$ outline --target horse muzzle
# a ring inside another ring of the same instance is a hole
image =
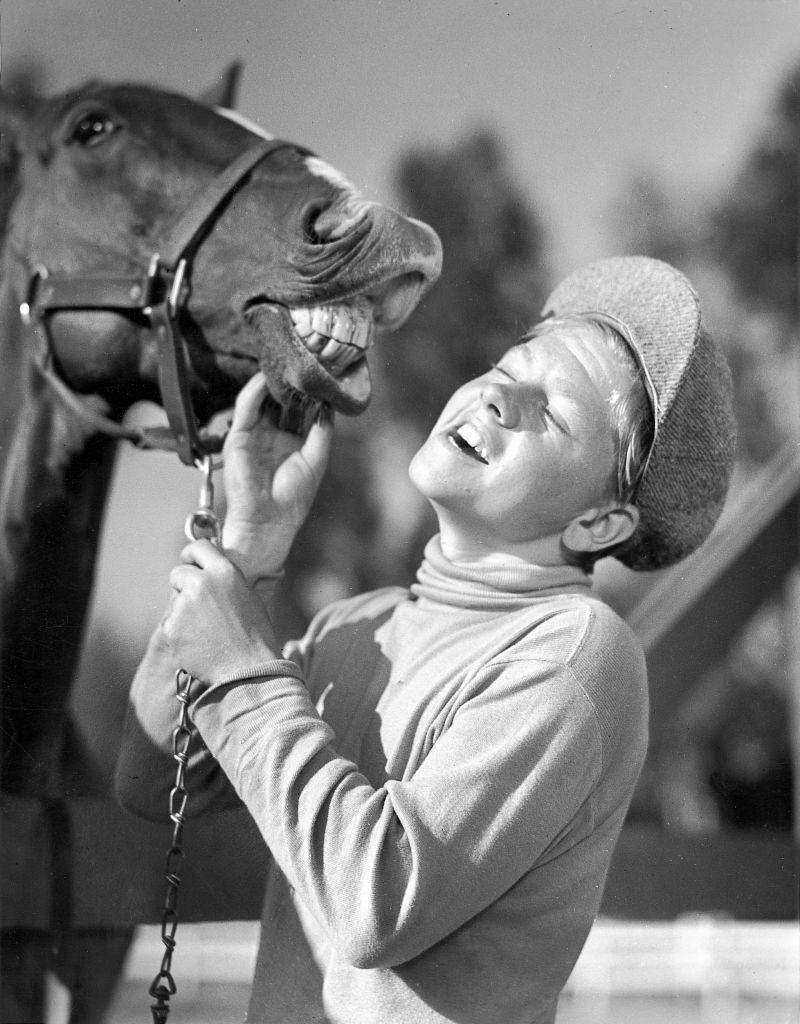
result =
[[[372,393],[367,358],[379,330],[388,332],[399,328],[412,313],[426,289],[439,277],[443,251],[437,234],[426,225],[378,205],[359,201],[357,206],[345,201],[324,211],[308,224],[302,244],[297,247],[289,263],[294,280],[284,289],[289,298],[277,302],[262,294],[245,304],[246,318],[260,332],[270,330],[271,344],[262,343],[261,365],[273,388],[273,396],[281,406],[291,402],[292,391],[351,415],[364,410]],[[284,334],[283,354],[275,352],[275,331]]]

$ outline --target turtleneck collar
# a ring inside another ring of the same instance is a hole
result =
[[[475,610],[488,609],[498,610],[519,608],[550,592],[583,592],[591,587],[592,577],[580,568],[568,565],[546,566],[525,563],[511,558],[493,563],[451,561],[443,554],[438,533],[427,543],[423,561],[417,573],[417,582],[411,586],[411,592],[415,599]]]

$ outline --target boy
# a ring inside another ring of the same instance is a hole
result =
[[[601,261],[569,277],[548,299],[546,320],[482,376],[457,390],[410,466],[410,477],[438,513],[439,528],[411,589],[391,588],[337,603],[317,616],[303,639],[279,652],[263,605],[324,470],[332,427],[319,422],[301,446],[260,419],[263,380],[251,380],[237,403],[224,461],[228,506],[222,553],[205,541],[188,545],[171,577],[171,603],[133,684],[128,733],[117,776],[122,802],[143,814],[163,805],[175,768],[166,756],[175,719],[174,676],[179,665],[197,677],[192,719],[204,743],[189,767],[194,812],[240,797],[251,810],[272,855],[249,1019],[253,1022],[553,1024],[558,999],[597,913],[610,859],[646,752],[647,700],[644,655],[629,629],[590,589],[593,562],[610,553],[637,569],[673,563],[693,550],[710,531],[725,498],[733,452],[729,374],[701,325],[697,298],[685,277],[657,260],[629,258]]]

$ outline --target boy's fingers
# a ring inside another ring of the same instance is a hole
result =
[[[224,554],[220,552],[218,548],[207,539],[201,539],[189,543],[182,550],[179,555],[181,564],[189,566],[195,566],[201,569],[207,569],[227,560]]]
[[[328,413],[314,421],[301,447],[301,454],[316,476],[321,477],[327,465],[331,450],[334,430],[333,417],[332,413]]]
[[[190,583],[197,572],[197,566],[193,564],[178,564],[170,571],[169,578],[169,582],[171,589],[177,593],[181,593]]]
[[[268,391],[266,377],[260,370],[244,385],[236,399],[231,425],[231,431],[241,430],[245,431],[250,430],[258,423],[261,417],[261,408]]]

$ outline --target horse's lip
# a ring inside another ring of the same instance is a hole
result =
[[[366,291],[367,296],[373,305],[376,324],[389,331],[395,330],[405,322],[418,304],[422,293],[426,286],[426,280],[420,272],[410,272],[399,277],[394,277]]]
[[[299,299],[276,301],[264,294],[252,296],[244,303],[243,312],[248,320],[261,309],[280,310],[287,341],[291,346],[304,383],[299,387],[297,381],[290,385],[311,399],[330,403],[342,412],[356,415],[367,407],[372,394],[367,356],[374,339],[376,326],[388,331],[398,328],[414,310],[426,285],[424,276],[416,270],[371,281],[352,291],[336,295],[316,296],[312,304]]]
[[[288,383],[295,394],[304,394],[308,400],[326,403],[347,414],[359,414],[368,405],[371,394],[371,383],[366,354],[374,332],[371,322],[368,339],[362,348],[338,343],[336,339],[329,339],[318,352],[312,351],[307,342],[298,332],[293,317],[293,311],[318,307],[292,307],[262,298],[248,303],[249,319],[268,309],[278,314],[285,330],[286,338],[302,371],[305,384],[301,386],[297,381]],[[332,342],[338,350],[330,353],[323,359],[323,349]],[[319,309],[330,308],[327,304]]]

